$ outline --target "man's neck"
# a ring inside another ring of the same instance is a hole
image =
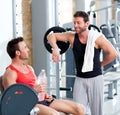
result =
[[[85,31],[83,33],[79,34],[78,33],[79,39],[81,42],[86,44],[87,42],[89,30],[87,30]]]
[[[25,64],[23,60],[13,59],[12,62],[13,65],[22,66]]]
[[[12,65],[16,68],[21,72],[24,73],[28,73],[29,71],[29,70],[25,63],[23,63],[25,62],[21,60],[17,60],[13,59],[12,61]]]

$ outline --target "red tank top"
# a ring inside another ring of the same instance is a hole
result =
[[[8,68],[10,68],[10,69],[15,71],[17,74],[17,78],[16,82],[19,83],[21,83],[26,84],[32,87],[33,88],[34,88],[36,80],[36,77],[33,71],[30,67],[26,65],[29,71],[28,73],[23,73],[21,72],[16,68],[12,65],[9,65]]]

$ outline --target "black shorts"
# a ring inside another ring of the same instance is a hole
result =
[[[48,106],[55,100],[53,99],[50,101],[45,101],[47,100],[39,101],[38,104],[42,104]]]

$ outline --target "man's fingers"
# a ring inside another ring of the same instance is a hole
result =
[[[53,61],[57,63],[60,61],[60,56],[58,55],[53,55],[52,58]]]

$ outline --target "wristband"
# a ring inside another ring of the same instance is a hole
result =
[[[61,49],[60,48],[56,49],[52,49],[54,48],[50,49],[53,51],[54,50],[58,50],[60,53]]]

